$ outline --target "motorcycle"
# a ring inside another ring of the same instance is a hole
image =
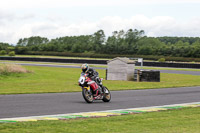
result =
[[[95,100],[101,100],[105,102],[109,102],[111,100],[111,96],[110,92],[107,87],[106,87],[102,85],[102,80],[104,79],[100,79],[99,83],[98,84],[89,77],[88,74],[81,74],[81,75],[78,82],[82,89],[82,94],[84,99],[87,103],[91,103]]]

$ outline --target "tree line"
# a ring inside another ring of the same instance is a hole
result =
[[[145,32],[142,30],[130,29],[126,31],[122,30],[118,31],[114,31],[111,36],[106,37],[103,30],[99,30],[91,35],[69,36],[61,37],[54,39],[49,40],[48,38],[44,37],[37,36],[33,36],[28,38],[23,38],[19,39],[19,40],[15,46],[5,43],[0,43],[0,50],[14,51],[18,54],[25,54],[29,51],[36,52],[40,51],[41,52],[47,51],[52,52],[60,52],[83,53],[106,54],[115,54],[138,55],[147,55],[164,56],[183,57],[187,57],[200,58],[200,37],[166,37],[168,36],[162,37],[149,37],[145,36]]]

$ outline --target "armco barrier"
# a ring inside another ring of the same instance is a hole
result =
[[[69,59],[53,58],[41,58],[25,57],[0,57],[0,60],[7,60],[22,61],[30,61],[45,62],[52,62],[67,63],[81,63],[96,64],[107,64],[107,60],[94,60],[78,59]]]
[[[69,59],[53,58],[41,58],[25,57],[8,57],[0,56],[0,60],[7,60],[24,61],[30,61],[47,62],[51,62],[68,63],[80,63],[97,64],[107,64],[107,61],[109,60],[93,60],[87,59],[89,60],[85,59]],[[170,63],[154,62],[143,62],[143,66],[161,67],[167,67],[184,68],[195,68],[200,69],[200,64],[178,63]],[[136,63],[136,66],[140,66],[140,63]]]
[[[196,64],[186,63],[172,63],[158,62],[143,62],[143,66],[147,66],[162,67],[168,67],[183,68],[195,68],[200,69],[200,64]]]

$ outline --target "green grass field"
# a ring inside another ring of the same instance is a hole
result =
[[[78,79],[80,75],[81,71],[81,69],[73,68],[64,68],[46,67],[26,66],[27,70],[33,71],[32,73],[18,74],[12,74],[8,76],[0,75],[0,94],[13,94],[36,93],[43,93],[64,92],[74,92],[81,91],[81,89],[78,85]],[[200,86],[200,76],[189,75],[177,74],[171,74],[161,73],[161,82],[144,82],[122,81],[103,81],[104,85],[108,87],[111,90],[119,90],[140,89],[147,89],[166,88],[173,87],[196,86]],[[98,70],[99,74],[100,72],[100,77],[103,77],[105,80],[105,70]]]
[[[0,132],[3,133],[86,133],[90,132],[103,133],[200,133],[200,108],[183,108],[185,109],[172,110],[156,112],[144,113],[140,114],[128,115],[117,116],[97,118],[81,119],[62,120],[54,121],[46,121],[28,122],[8,123],[4,123],[0,124]]]
[[[13,123],[0,123],[0,133],[36,133],[40,132],[45,133],[55,133],[59,132],[80,133],[96,132],[100,133],[134,133],[132,132],[158,133],[162,132],[163,133],[186,133],[190,132],[195,133],[200,133],[200,108],[184,108],[184,109],[155,112],[139,114],[118,116],[99,118],[80,119],[52,121],[23,122]],[[65,92],[73,92],[82,91],[78,85],[78,79],[80,75],[81,70],[76,68],[63,68],[47,67],[25,66],[26,70],[27,69],[33,72],[31,73],[16,74],[4,75],[0,75],[0,94],[14,94],[37,93],[42,93]],[[195,86],[200,86],[200,76],[179,74],[173,74],[161,73],[161,82],[144,82],[122,81],[104,81],[104,85],[108,87],[111,90],[118,90],[141,89],[145,89],[168,88],[174,87]],[[100,77],[105,78],[105,70],[98,70]],[[194,70],[192,69],[186,69],[189,70]]]
[[[16,55],[16,57],[31,57],[44,58],[58,58],[71,59],[87,59],[94,60],[92,59],[99,60],[108,60],[110,59],[102,58],[94,58],[80,57],[72,57],[58,56],[54,56],[40,55]]]

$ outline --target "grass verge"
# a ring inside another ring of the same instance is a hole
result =
[[[196,108],[185,108],[176,110],[172,110],[157,112],[144,113],[140,114],[127,115],[108,117],[97,118],[81,119],[62,120],[56,121],[44,121],[30,122],[6,123],[0,124],[0,132],[5,133],[18,133],[27,132],[36,133],[40,132],[45,133],[66,132],[73,133],[86,133],[90,132],[107,133],[139,133],[143,132],[148,133],[180,133],[200,133],[200,107]]]
[[[8,76],[0,75],[0,94],[14,94],[37,93],[43,93],[64,92],[74,92],[81,91],[81,89],[78,85],[78,79],[82,70],[75,68],[61,68],[47,67],[25,66],[28,70],[34,72],[32,73],[13,74]],[[173,74],[161,73],[161,82],[144,82],[122,81],[111,81],[107,80],[103,81],[104,85],[108,87],[111,90],[118,90],[147,89],[166,88],[177,87],[196,86],[200,86],[200,76],[190,75],[177,74]],[[105,80],[105,70],[98,70],[99,74],[100,72],[100,77],[103,77]]]
[[[108,60],[110,59],[102,58],[95,58],[81,57],[72,57],[60,56],[56,56],[42,55],[16,55],[16,57],[30,57],[43,58],[56,58],[69,59],[83,59],[94,60],[92,59],[99,60]]]

